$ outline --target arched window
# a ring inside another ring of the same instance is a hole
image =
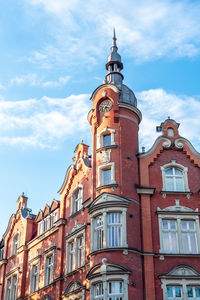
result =
[[[102,147],[107,147],[116,145],[115,142],[115,130],[111,129],[107,127],[105,127],[97,136],[97,149],[101,148]]]
[[[166,190],[169,191],[185,191],[184,186],[184,176],[182,170],[179,169],[174,167],[170,167],[165,170],[165,182]]]
[[[189,192],[188,181],[187,175],[188,169],[185,167],[179,164],[178,164],[173,160],[172,159],[172,163],[167,164],[161,167],[163,183],[163,191],[176,192]]]
[[[77,212],[82,208],[83,196],[83,187],[82,185],[78,185],[78,186],[73,192],[71,198],[71,214],[73,214]]]

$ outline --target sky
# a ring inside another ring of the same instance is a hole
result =
[[[144,116],[140,126],[140,147],[150,148],[157,135],[155,128],[169,116],[180,123],[180,133],[191,141],[195,148],[200,151],[199,119],[200,101],[200,1],[144,0],[103,0],[99,1],[89,0],[85,1],[77,0],[70,1],[64,0],[1,0],[0,23],[0,205],[0,237],[5,231],[11,214],[16,212],[18,196],[24,192],[28,198],[28,206],[35,214],[54,198],[60,200],[57,192],[62,185],[67,168],[72,162],[76,145],[83,140],[86,144],[91,145],[91,136],[90,127],[87,121],[87,114],[92,106],[90,96],[95,88],[103,83],[106,73],[105,65],[112,41],[113,28],[116,28],[117,43],[124,66],[124,83],[133,90],[138,100],[138,107]]]

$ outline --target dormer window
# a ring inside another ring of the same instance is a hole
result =
[[[82,185],[78,185],[78,186],[73,192],[71,198],[71,214],[73,214],[77,212],[82,208],[83,196],[83,187]]]
[[[12,246],[12,255],[15,255],[17,253],[17,249],[19,248],[20,239],[19,241],[20,237],[19,233],[18,233],[13,237]]]
[[[185,167],[181,165],[176,163],[175,160],[172,160],[172,163],[167,164],[161,167],[163,183],[163,191],[176,192],[189,192],[188,181],[187,175],[188,169]]]
[[[50,229],[50,228],[54,226],[54,224],[58,219],[58,209],[57,209],[51,213],[38,223],[38,231],[39,235],[43,234],[45,232]]]

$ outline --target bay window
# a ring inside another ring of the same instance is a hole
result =
[[[101,248],[127,247],[126,238],[126,208],[121,208],[121,210],[117,211],[113,211],[113,208],[109,208],[103,211],[103,213],[99,213],[93,214],[92,218],[91,227],[92,233],[91,244],[91,248],[93,251],[96,250],[103,249]]]

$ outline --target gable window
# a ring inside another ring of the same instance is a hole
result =
[[[111,146],[116,145],[115,142],[114,137],[115,139],[115,130],[111,129],[107,127],[105,127],[97,136],[97,149],[98,149],[102,147],[107,147]]]
[[[91,228],[92,232],[91,246],[92,250],[96,250],[104,248],[119,247],[125,247],[127,246],[126,241],[126,209],[121,207],[121,211],[114,211],[113,213],[113,208],[108,208],[105,212],[92,217],[92,224]]]
[[[57,209],[51,213],[41,221],[38,224],[38,231],[39,235],[43,234],[45,232],[50,229],[50,228],[54,226],[54,224],[58,219],[58,209]]]
[[[166,300],[188,300],[193,299],[195,300],[200,299],[200,284],[199,277],[200,279],[200,274],[191,267],[189,266],[183,265],[179,265],[171,270],[166,274],[158,276],[161,278],[163,291],[163,299]]]
[[[12,255],[15,255],[17,252],[18,247],[19,249],[20,243],[20,234],[18,233],[13,237],[12,244]]]
[[[71,214],[73,214],[77,212],[82,208],[83,196],[83,187],[82,185],[78,185],[78,187],[76,188],[72,194],[71,199]]]
[[[188,169],[185,167],[179,164],[177,164],[175,160],[172,160],[172,163],[167,164],[161,167],[163,183],[163,191],[176,192],[189,192],[188,179],[187,175]]]
[[[34,291],[38,290],[39,278],[39,262],[38,262],[34,264],[33,263],[31,270],[31,293],[36,292]]]
[[[199,223],[198,216],[178,215],[159,215],[160,232],[160,236],[161,246],[160,252],[165,253],[176,253],[191,254],[195,254],[199,253]]]
[[[7,280],[6,291],[6,300],[15,300],[17,296],[17,275],[12,275],[14,276],[10,276]]]
[[[184,191],[184,178],[183,173],[180,169],[176,168],[167,168],[165,171],[165,180],[166,190],[169,191]]]
[[[50,254],[45,257],[45,270],[44,279],[45,285],[49,285],[53,280],[54,264],[54,257],[53,253]]]
[[[78,268],[79,268],[84,265],[85,261],[85,234],[84,230],[80,230],[82,231],[76,233],[68,238],[67,237],[66,246],[66,272],[69,273]]]

